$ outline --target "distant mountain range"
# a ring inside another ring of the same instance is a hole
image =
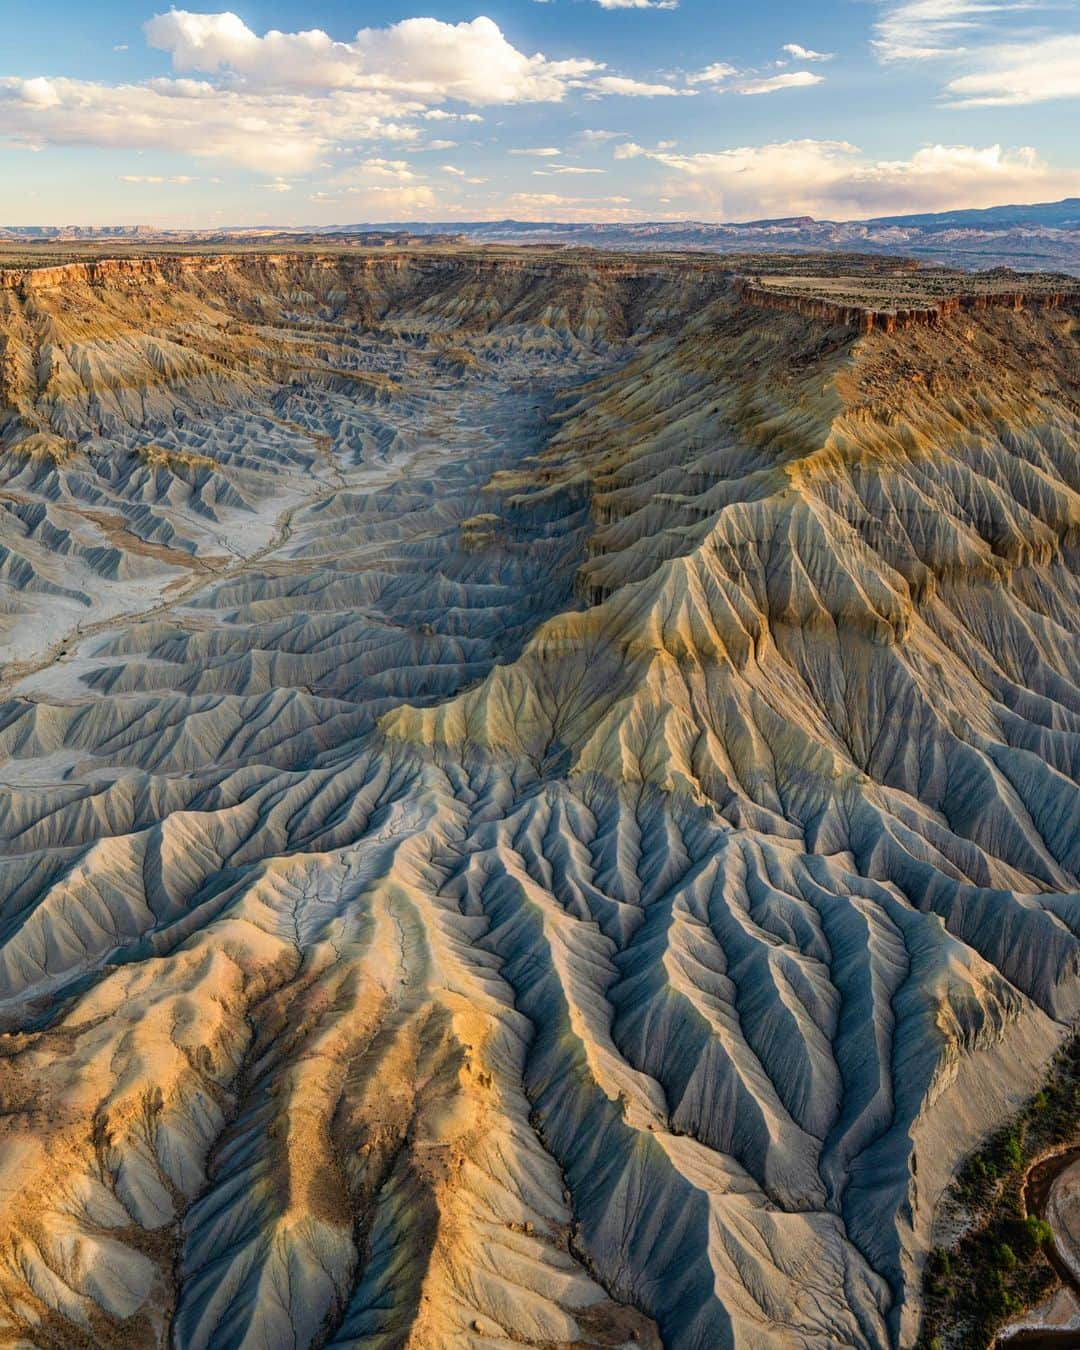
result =
[[[1080,275],[1080,197],[1058,202],[895,216],[853,221],[818,220],[807,216],[725,223],[685,220],[673,221],[598,223],[530,222],[526,221],[410,223],[383,227],[416,233],[461,234],[475,242],[547,243],[640,249],[698,249],[714,251],[849,251],[912,255],[930,262],[975,269],[1007,265],[1018,269],[1061,270]],[[370,224],[336,227],[348,231],[371,230]]]
[[[397,243],[437,236],[489,243],[542,244],[646,250],[693,249],[712,251],[852,251],[916,256],[931,263],[973,269],[1001,266],[1080,273],[1080,197],[1057,202],[890,216],[854,221],[817,220],[808,216],[724,223],[689,220],[640,222],[474,221],[363,223],[317,227],[240,227],[210,231],[164,231],[145,226],[118,227],[0,227],[0,240],[35,242],[134,240],[149,242],[232,241],[246,237],[287,241],[291,238],[369,235],[384,242]]]
[[[957,228],[982,229],[1007,229],[1040,226],[1046,228],[1075,231],[1080,228],[1080,198],[1073,197],[1056,202],[1027,205],[1012,205],[924,214],[902,215],[872,219],[867,224],[917,227],[929,232]]]

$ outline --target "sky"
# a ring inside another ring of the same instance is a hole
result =
[[[441,220],[742,220],[805,214],[832,220],[1080,196],[1080,0],[473,0],[253,0],[230,10],[169,10],[148,0],[0,0],[0,225],[142,223],[165,227],[290,226]]]

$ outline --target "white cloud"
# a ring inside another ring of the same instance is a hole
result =
[[[978,69],[948,81],[944,91],[959,106],[1028,104],[1057,99],[1080,97],[1080,34],[1050,37],[1025,43],[992,45],[981,52]]]
[[[898,4],[890,4],[875,28],[878,34],[873,44],[881,58],[888,61],[932,58],[946,55],[960,47],[960,34],[966,34],[979,25],[976,16],[984,14],[997,0],[990,0],[990,6],[983,0],[903,0]]]
[[[973,45],[981,44],[989,34],[997,33],[999,38],[1011,16],[1021,12],[1027,19],[1032,11],[1040,8],[1040,0],[885,0],[883,14],[876,26],[877,37],[873,43],[881,59],[888,61],[933,59],[960,55]]]
[[[613,158],[618,161],[634,159],[647,156],[656,158],[675,149],[678,143],[673,140],[658,141],[652,148],[642,146],[632,141],[625,142],[615,147],[613,153]]]
[[[113,86],[65,78],[26,80],[0,76],[0,123],[9,142],[34,147],[54,144],[140,150],[158,150],[226,160],[257,171],[289,173],[311,170],[335,144],[377,139],[412,139],[419,133],[407,123],[411,105],[389,102],[381,95],[338,92],[322,98],[297,95],[267,96],[215,89],[194,81],[157,81],[147,85],[126,84]]]
[[[453,99],[477,106],[561,101],[571,89],[585,89],[647,97],[679,92],[669,86],[605,74],[605,64],[586,57],[550,61],[540,52],[528,55],[513,47],[493,20],[485,16],[454,24],[427,17],[409,18],[384,28],[361,28],[350,42],[335,41],[320,29],[288,34],[273,29],[259,37],[234,13],[200,14],[176,9],[152,19],[144,26],[149,43],[170,54],[174,70],[182,74],[197,72],[221,76],[246,89],[302,92],[337,90],[373,91],[438,103]],[[673,8],[674,4],[644,0],[607,0],[608,8]]]
[[[832,59],[833,53],[824,53],[809,49],[797,43],[788,43],[783,46],[782,50],[796,60],[809,61],[826,61]]]
[[[1059,17],[1062,11],[1075,13],[1075,0],[927,0],[886,0],[876,30],[875,49],[883,62],[931,61],[950,70],[942,92],[953,107],[1016,105],[1080,97],[1080,36],[1074,23],[1062,29]]]
[[[422,115],[425,120],[440,121],[447,121],[451,120],[472,123],[481,123],[484,119],[478,114],[472,113],[464,114],[452,112],[441,108],[436,108],[424,111]]]
[[[688,76],[687,80],[689,84],[718,83],[738,74],[737,68],[725,62],[716,62],[701,70]]]
[[[561,150],[555,147],[534,147],[532,148],[514,148],[509,150],[509,155],[547,158],[557,157],[563,154]]]
[[[460,180],[465,183],[472,185],[479,185],[487,182],[488,178],[469,175],[459,167],[451,164],[445,164],[440,166],[442,172]]]
[[[812,86],[823,82],[823,77],[809,71],[798,71],[779,74],[774,76],[746,81],[736,86],[737,92],[744,95],[761,95],[796,88]]]
[[[823,82],[823,76],[807,71],[789,71],[770,76],[756,77],[752,71],[741,71],[726,62],[718,62],[687,76],[687,83],[692,86],[706,84],[713,85],[726,84],[727,88],[745,95],[761,95],[795,88],[812,86]],[[727,83],[736,77],[741,77],[741,82],[734,84]],[[828,59],[815,53],[813,59]],[[789,44],[789,49],[796,44]]]
[[[229,161],[252,170],[278,175],[309,172],[334,151],[377,140],[414,140],[418,135],[416,120],[482,122],[479,112],[459,112],[438,106],[450,99],[477,106],[562,100],[572,91],[650,97],[682,92],[666,86],[605,74],[604,64],[587,58],[553,61],[517,50],[488,17],[451,25],[431,18],[408,19],[385,28],[362,28],[350,42],[335,41],[322,31],[254,33],[236,14],[174,11],[154,17],[144,26],[149,43],[170,55],[174,76],[118,86],[76,79],[0,77],[0,121],[6,144],[36,149],[52,144],[165,151]]]
[[[1048,200],[1080,191],[1080,171],[1057,171],[1047,166],[1029,146],[1008,152],[1000,146],[934,145],[921,148],[906,160],[874,160],[848,142],[804,139],[686,156],[663,151],[637,150],[674,171],[677,177],[664,189],[668,195],[689,198],[727,220],[807,213],[818,217],[847,219],[878,215],[982,206],[1008,201]]]
[[[604,10],[639,9],[674,10],[678,7],[679,0],[595,0]]]
[[[652,98],[657,97],[690,96],[696,94],[697,90],[683,89],[664,83],[647,82],[620,76],[603,75],[592,79],[587,83],[591,95],[614,95]]]
[[[525,55],[510,44],[494,21],[484,16],[454,25],[431,18],[410,18],[385,28],[360,29],[351,42],[336,42],[320,29],[288,34],[272,29],[260,38],[234,13],[201,14],[177,10],[152,18],[144,27],[149,44],[170,54],[175,71],[217,73],[235,77],[247,87],[280,91],[377,90],[433,101],[456,99],[475,105],[562,100],[572,79],[578,79],[602,68],[589,58],[550,62],[540,53]]]
[[[397,159],[393,160],[380,157],[367,157],[339,173],[332,181],[335,184],[370,186],[390,182],[397,184],[408,184],[421,181],[423,176],[417,173],[408,161]]]

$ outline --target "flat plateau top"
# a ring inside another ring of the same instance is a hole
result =
[[[1080,280],[1062,273],[1022,272],[1001,268],[978,273],[927,265],[907,257],[852,253],[708,253],[678,250],[645,252],[537,245],[479,245],[457,242],[372,243],[276,236],[265,240],[190,242],[162,244],[111,239],[33,243],[0,240],[0,270],[30,271],[69,264],[200,257],[438,258],[491,263],[500,260],[536,265],[639,267],[644,275],[669,267],[745,278],[756,291],[869,309],[927,308],[951,296],[1023,294],[1035,298],[1041,295],[1080,296]]]
[[[1080,279],[1060,274],[1014,271],[1007,269],[971,273],[932,269],[906,272],[898,271],[886,275],[855,272],[803,275],[769,269],[753,276],[755,288],[768,292],[877,309],[920,308],[958,295],[991,297],[1021,293],[1033,299],[1043,295],[1080,295]]]
[[[646,272],[665,262],[678,261],[695,268],[739,273],[758,268],[776,274],[811,273],[834,276],[853,273],[864,275],[943,271],[907,257],[870,254],[794,252],[790,253],[704,252],[697,250],[656,250],[606,249],[540,244],[482,244],[442,241],[376,244],[323,237],[277,236],[258,240],[172,241],[168,243],[111,239],[32,242],[0,239],[0,267],[33,268],[118,259],[288,255],[360,257],[424,256],[581,262],[590,261],[636,263]]]

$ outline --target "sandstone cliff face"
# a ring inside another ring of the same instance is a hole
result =
[[[946,319],[961,313],[1005,309],[1019,310],[1032,309],[1038,312],[1066,309],[1075,310],[1078,300],[1075,285],[1068,290],[1043,287],[1027,289],[998,289],[930,298],[918,305],[882,307],[844,303],[824,296],[765,286],[741,277],[735,282],[737,292],[746,303],[774,310],[783,310],[830,323],[850,327],[865,335],[878,330],[890,334],[910,326],[938,326]]]
[[[966,308],[896,331],[857,332],[834,314],[763,305],[698,265],[409,256],[345,259],[278,256],[129,265],[0,279],[3,611],[11,657],[0,714],[3,876],[0,904],[0,1338],[19,1345],[876,1346],[911,1344],[935,1198],[962,1153],[1032,1088],[1080,1001],[1080,481],[1076,320],[1069,306]]]

